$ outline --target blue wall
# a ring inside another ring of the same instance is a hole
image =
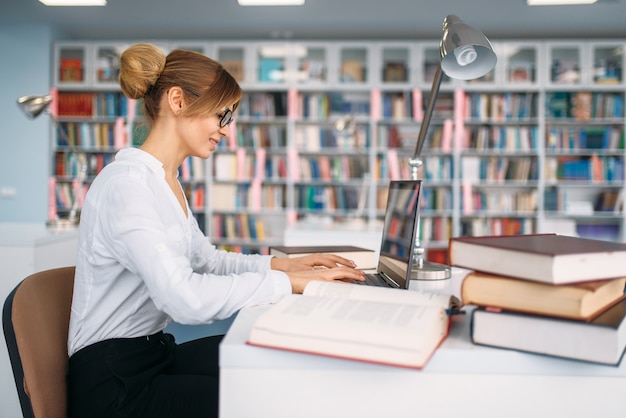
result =
[[[0,222],[44,222],[47,218],[47,187],[51,161],[50,154],[50,119],[45,114],[34,120],[28,120],[16,105],[17,98],[24,95],[38,95],[47,94],[50,90],[53,32],[47,25],[2,25],[0,29],[0,51],[2,51],[2,64],[0,68],[0,152],[0,188],[12,188],[16,190],[16,195],[13,199],[0,198]]]

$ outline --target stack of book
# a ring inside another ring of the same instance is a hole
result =
[[[471,315],[471,339],[472,343],[610,365],[619,365],[626,346],[626,301],[624,293],[626,282],[626,244],[552,234],[534,234],[511,236],[458,237],[450,239],[449,252],[450,264],[472,270],[464,279],[461,288],[461,297],[464,305],[477,305]]]

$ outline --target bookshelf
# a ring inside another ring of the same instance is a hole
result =
[[[579,233],[610,240],[624,241],[623,197],[624,191],[624,113],[623,46],[620,42],[606,41],[580,45],[575,43],[558,43],[549,46],[550,71],[545,93],[546,97],[545,120],[545,176],[544,211],[546,219],[568,219],[576,224]]]
[[[285,41],[155,42],[167,50],[178,47],[198,50],[221,61],[241,83],[245,94],[228,137],[208,161],[192,161],[181,169],[181,178],[199,222],[215,244],[240,251],[261,252],[283,243],[285,229],[296,222],[327,224],[357,221],[373,224],[382,218],[389,179],[409,177],[407,161],[413,151],[438,59],[438,43],[430,41]],[[430,251],[445,250],[450,236],[547,232],[564,223],[581,235],[626,241],[626,221],[621,203],[624,195],[624,133],[625,125],[624,40],[538,41],[492,41],[499,61],[494,70],[479,80],[459,81],[444,76],[424,150],[421,241]],[[54,84],[60,94],[81,94],[118,98],[121,94],[115,80],[115,57],[132,42],[116,43],[64,42],[55,45]],[[77,153],[94,162],[90,177],[122,146],[140,144],[145,131],[134,103],[125,103],[125,110],[113,115],[59,115],[63,127],[78,132],[113,130],[128,137],[127,142],[113,140],[98,146],[79,144]],[[54,156],[72,154],[53,131]],[[53,173],[60,185],[71,178],[65,170]]]
[[[459,162],[459,235],[492,235],[530,233],[537,232],[540,215],[537,198],[540,181],[541,151],[539,144],[540,131],[539,122],[540,85],[535,68],[541,67],[541,45],[533,42],[507,42],[493,45],[499,61],[494,70],[479,79],[465,82],[461,91],[457,90],[455,103],[457,139],[460,143]]]

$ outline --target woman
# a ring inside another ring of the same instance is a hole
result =
[[[81,214],[79,245],[68,344],[70,357],[68,379],[69,417],[217,417],[218,393],[218,347],[221,337],[211,337],[177,345],[172,336],[161,332],[171,320],[186,324],[203,324],[229,317],[243,307],[274,302],[287,293],[300,293],[310,280],[363,280],[362,273],[342,257],[317,255],[294,260],[230,253],[215,249],[201,231],[192,215],[177,176],[179,165],[189,156],[208,158],[225,135],[241,96],[241,88],[218,62],[195,52],[176,50],[166,56],[152,44],[135,44],[123,52],[120,62],[120,84],[124,94],[133,99],[143,98],[145,115],[153,124],[148,136],[141,148],[129,148],[119,151],[114,162],[105,167],[90,186]]]

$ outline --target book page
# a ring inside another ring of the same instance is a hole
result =
[[[357,345],[363,350],[362,344],[368,344],[379,348],[390,347],[396,350],[433,350],[446,332],[446,315],[444,311],[433,307],[368,301],[331,299],[302,295],[288,295],[258,318],[250,340],[259,343],[270,343],[269,340],[262,341],[256,338],[258,331],[274,332],[273,341],[278,342],[282,338],[307,338],[309,350],[317,350],[334,340]]]
[[[303,293],[304,295],[321,297],[326,298],[337,298],[368,301],[427,306],[433,306],[445,308],[450,307],[451,295],[440,294],[408,290],[344,283],[338,283],[322,281],[312,281],[306,287]]]

